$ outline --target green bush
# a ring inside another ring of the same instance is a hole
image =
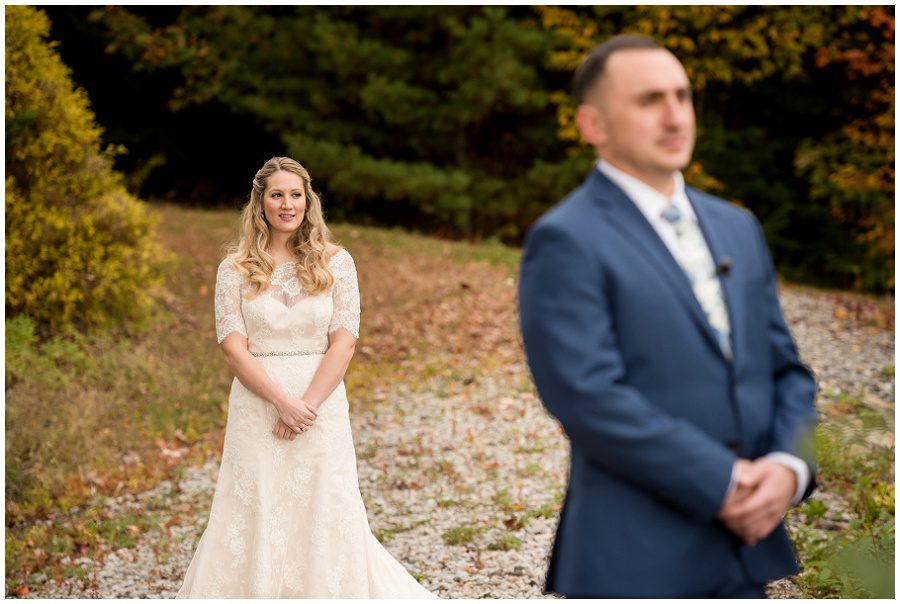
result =
[[[7,6],[6,11],[6,315],[27,314],[45,331],[56,331],[67,326],[89,328],[97,326],[131,324],[145,317],[153,306],[154,294],[161,281],[163,251],[153,238],[154,219],[143,204],[126,192],[121,176],[112,170],[110,153],[101,151],[100,128],[96,125],[85,92],[74,87],[70,73],[54,49],[54,44],[46,40],[50,25],[45,13],[30,6]]]
[[[840,494],[841,503],[834,507],[821,500],[808,500],[803,506],[790,510],[788,515],[800,515],[800,521],[793,524],[792,534],[805,570],[796,580],[806,597],[821,598],[892,598],[894,594],[894,543],[895,511],[893,447],[873,448],[867,444],[867,428],[826,422],[818,427],[816,435],[819,465],[819,488],[826,492]]]

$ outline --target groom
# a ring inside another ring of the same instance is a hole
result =
[[[695,141],[695,119],[688,76],[677,58],[653,40],[639,36],[616,36],[594,48],[576,72],[577,124],[584,139],[596,149],[599,162],[581,185],[530,229],[522,262],[519,298],[523,340],[534,381],[545,406],[561,423],[571,442],[571,474],[547,576],[546,590],[572,597],[764,597],[763,584],[799,570],[782,520],[785,512],[812,492],[815,470],[810,441],[816,419],[814,378],[801,361],[780,309],[773,267],[760,226],[749,212],[684,185],[681,171],[689,164]]]

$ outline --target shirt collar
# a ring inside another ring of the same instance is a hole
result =
[[[683,215],[696,222],[696,216],[685,192],[685,184],[682,173],[678,170],[674,174],[675,186],[671,196],[666,196],[640,180],[605,161],[601,158],[596,165],[597,169],[623,190],[626,194],[651,221],[658,219],[663,211],[672,203],[681,210]]]

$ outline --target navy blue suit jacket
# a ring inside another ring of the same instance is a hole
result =
[[[687,192],[715,261],[730,258],[730,271],[721,279],[732,330],[733,360],[726,359],[682,269],[634,203],[600,171],[594,169],[582,185],[537,221],[528,233],[521,268],[519,297],[521,328],[529,366],[543,404],[561,423],[572,445],[569,483],[548,571],[546,590],[572,596],[705,596],[739,571],[752,583],[763,583],[798,571],[793,550],[783,525],[753,548],[746,547],[717,520],[737,456],[753,459],[776,450],[802,456],[816,473],[809,440],[816,420],[814,378],[799,357],[778,303],[774,270],[759,223],[749,212],[688,187]]]

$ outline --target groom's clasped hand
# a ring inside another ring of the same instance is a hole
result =
[[[739,459],[737,463],[738,476],[736,487],[726,498],[718,514],[719,519],[734,533],[750,546],[765,538],[780,524],[796,490],[796,474],[785,466],[770,459],[764,457],[754,461]]]

